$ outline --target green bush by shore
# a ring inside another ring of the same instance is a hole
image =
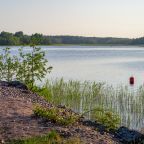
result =
[[[35,106],[34,110],[34,114],[37,116],[48,119],[49,120],[55,123],[57,123],[61,125],[70,125],[77,122],[79,120],[80,116],[76,115],[74,115],[70,112],[65,110],[66,109],[54,107],[52,108],[45,108],[41,106]]]

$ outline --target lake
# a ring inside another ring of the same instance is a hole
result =
[[[144,49],[143,47],[139,47],[119,46],[40,46],[46,53],[46,57],[49,61],[49,65],[53,66],[53,69],[51,73],[47,75],[48,80],[49,79],[62,78],[62,77],[66,80],[72,79],[75,80],[86,81],[84,80],[91,81],[104,82],[111,85],[119,85],[123,84],[125,85],[129,85],[129,77],[134,76],[135,78],[135,86],[143,85],[144,81]],[[12,52],[16,54],[18,47],[12,47]],[[28,52],[30,47],[26,47]],[[0,49],[2,48],[1,46]]]
[[[134,75],[135,79],[135,85],[142,85],[144,82],[144,48],[136,47],[120,47],[116,46],[110,47],[96,46],[98,47],[92,46],[50,46],[48,47],[41,47],[46,50],[47,54],[47,57],[49,61],[49,64],[53,66],[53,68],[52,73],[47,77],[50,78],[60,78],[62,77],[67,80],[71,79],[85,81],[85,80],[90,81],[104,82],[108,84],[117,85],[123,84],[128,86],[129,82],[129,77]]]

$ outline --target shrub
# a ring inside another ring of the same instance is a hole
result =
[[[32,49],[30,53],[26,53],[25,55],[21,48],[20,53],[21,61],[18,66],[17,76],[16,78],[21,81],[28,85],[30,89],[32,89],[34,85],[36,80],[42,81],[42,77],[43,79],[47,73],[51,71],[52,67],[47,67],[47,62],[48,62],[46,58],[45,57],[45,52],[40,49],[42,48],[39,48],[34,45],[31,46]]]
[[[10,52],[10,48],[4,48],[1,53],[0,56],[0,80],[5,80],[9,82],[13,80],[15,76],[15,72],[17,68],[17,58],[16,56],[12,56]]]
[[[18,55],[12,55],[11,53],[11,49],[9,48],[4,48],[1,53],[0,56],[0,80],[5,80],[9,82],[13,80],[18,80],[22,82],[27,85],[28,85],[29,88],[32,89],[34,85],[36,80],[42,81],[46,74],[51,71],[52,67],[47,67],[47,63],[48,63],[47,59],[45,57],[45,52],[40,49],[42,48],[39,48],[34,45],[32,45],[31,48],[31,52],[28,53],[24,53],[22,48],[20,49]]]
[[[105,126],[107,130],[113,130],[119,127],[120,125],[120,119],[119,115],[111,111],[105,111],[104,108],[102,108],[98,107],[100,108],[95,108],[92,113],[94,117],[94,118],[96,121],[97,122],[104,125]]]
[[[75,114],[73,114],[70,112],[62,108],[58,108],[54,107],[47,109],[49,108],[44,108],[41,106],[36,106],[34,109],[34,113],[35,115],[40,117],[45,118],[59,124],[64,125],[69,125],[74,123],[78,121],[79,120],[79,116]]]

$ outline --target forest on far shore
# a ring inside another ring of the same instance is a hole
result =
[[[6,45],[10,46],[19,45],[30,45],[31,43],[31,38],[34,37],[38,39],[39,39],[39,45],[57,45],[66,44],[83,45],[144,45],[144,37],[132,39],[127,38],[123,38],[105,37],[106,38],[98,37],[92,37],[74,36],[67,36],[69,35],[63,36],[50,36],[37,33],[31,35],[27,35],[25,34],[21,31],[13,33],[2,31],[0,34],[0,44],[1,46]]]

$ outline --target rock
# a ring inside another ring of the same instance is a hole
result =
[[[5,144],[5,142],[2,138],[1,143],[1,144]]]
[[[110,131],[107,132],[111,134],[120,142],[126,144],[143,144],[144,142],[144,135],[141,133],[137,131],[128,129],[127,127],[121,127],[117,130],[113,131],[112,130]],[[88,120],[84,120],[83,123],[83,125],[96,128],[101,134],[104,134],[106,130],[106,129],[103,125],[98,123],[94,121]]]
[[[0,86],[4,86],[8,87],[8,82],[4,81],[0,81]]]
[[[104,125],[100,124],[95,121],[88,120],[84,120],[82,121],[83,125],[96,128],[101,134],[104,134],[105,130],[106,132],[106,127]]]
[[[132,144],[130,143],[135,143],[139,144],[144,143],[144,135],[138,132],[138,131],[127,129],[129,128],[124,127],[120,127],[115,133],[114,135],[116,136],[114,137],[120,140],[120,142],[130,144],[128,143]]]
[[[0,81],[0,86],[11,87],[20,88],[18,89],[28,90],[28,87],[24,84],[18,81],[13,81],[9,82],[5,81]]]
[[[59,108],[66,109],[66,106],[64,105],[58,105],[57,107]]]

